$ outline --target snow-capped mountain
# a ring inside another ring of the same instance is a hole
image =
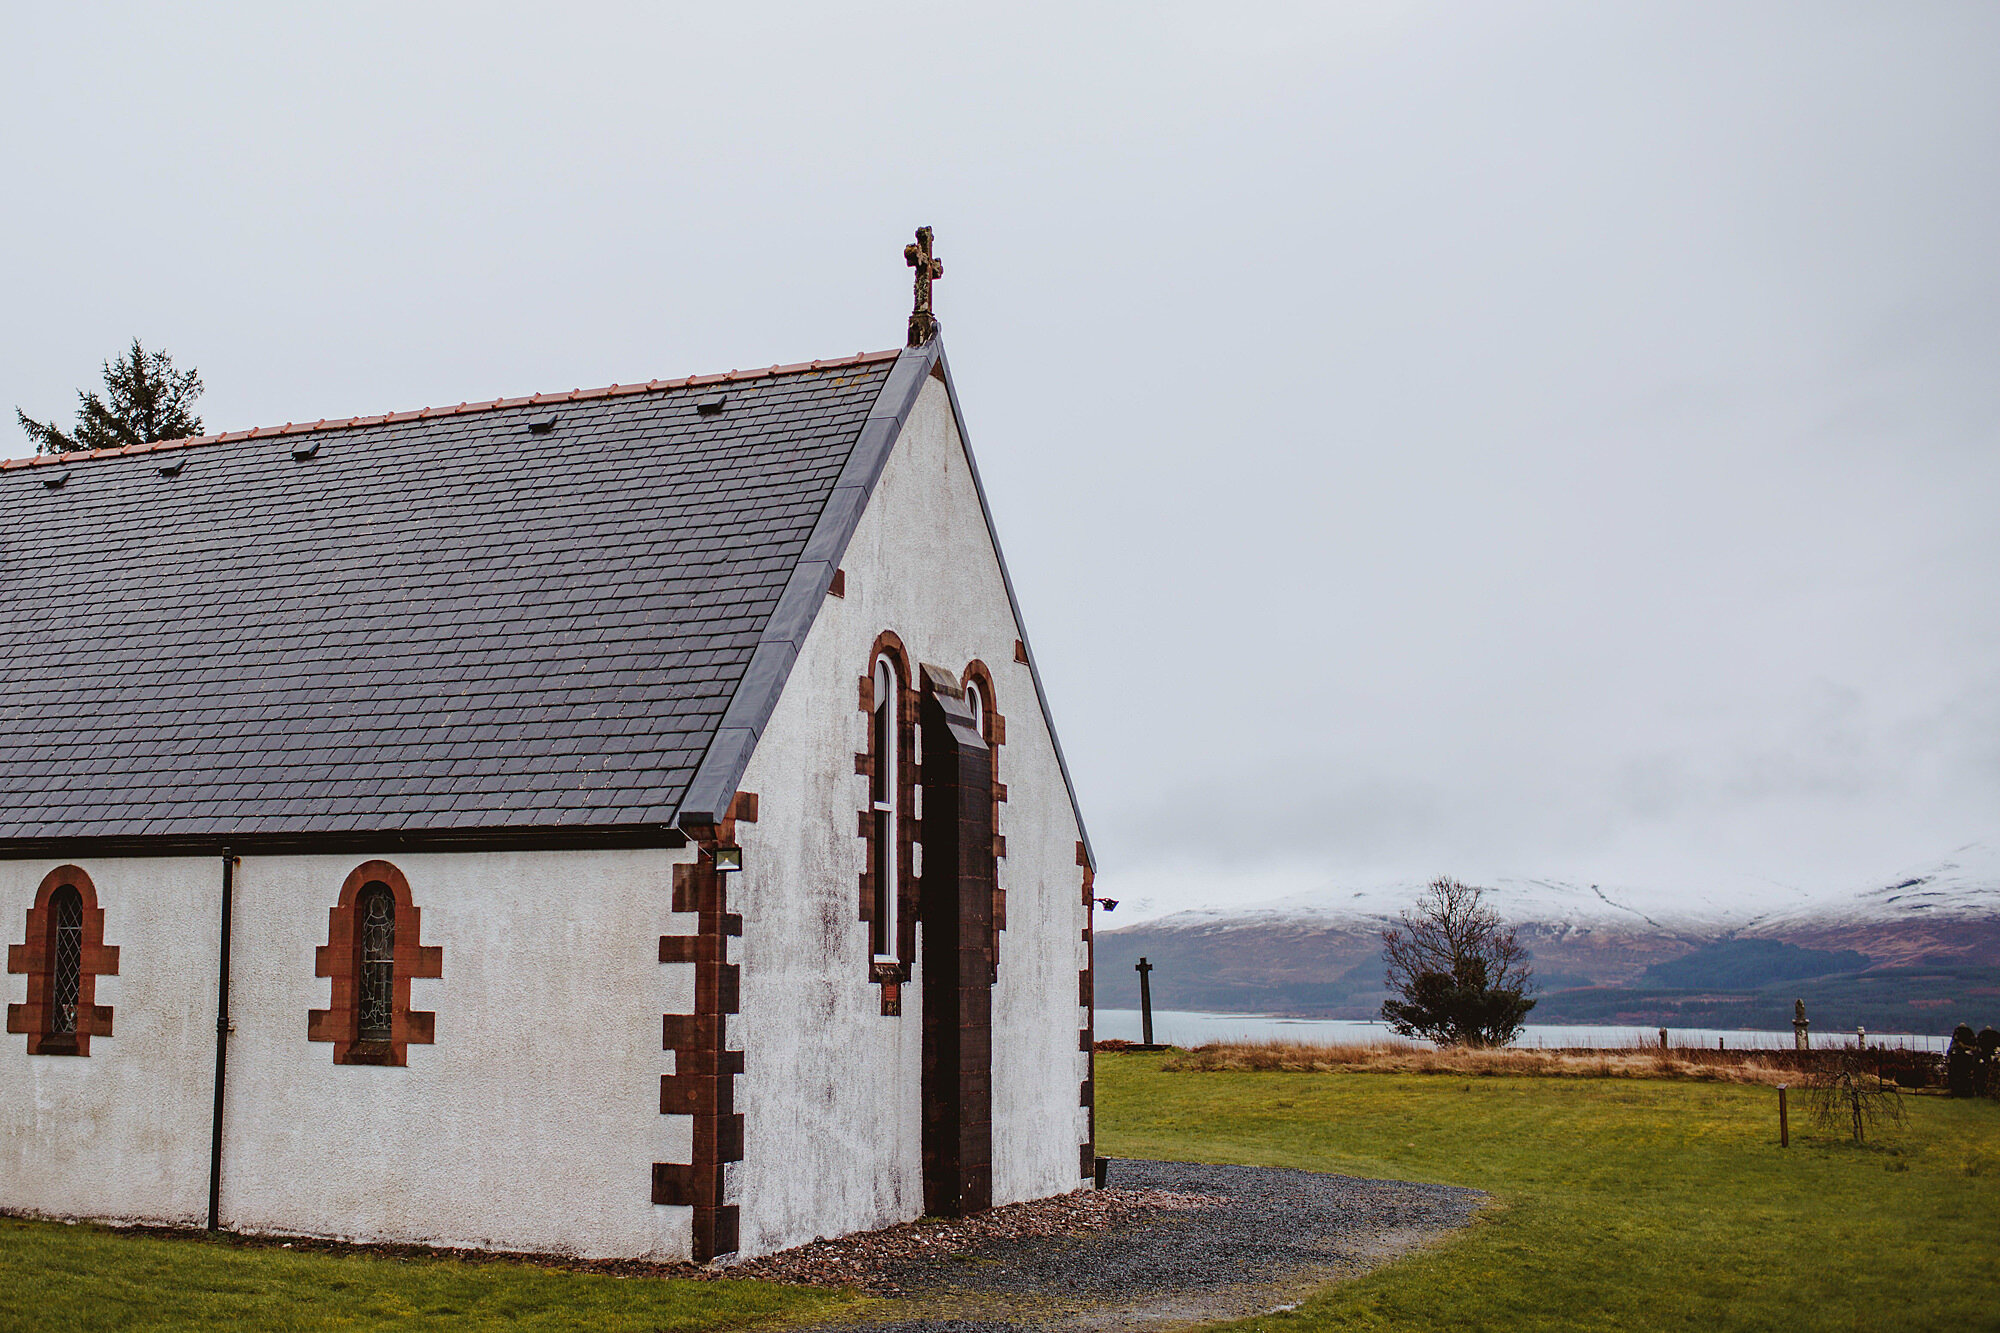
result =
[[[1687,933],[1752,932],[1798,925],[1907,920],[1915,917],[1976,918],[2000,916],[2000,841],[1980,841],[1961,847],[1946,857],[1872,883],[1818,891],[1749,876],[1665,892],[1635,885],[1574,883],[1551,879],[1507,878],[1477,881],[1491,906],[1508,922],[1554,930],[1614,927],[1639,932]],[[1256,926],[1320,926],[1379,923],[1410,907],[1424,887],[1419,880],[1317,890],[1243,906],[1185,910],[1145,923],[1153,928],[1201,929]]]
[[[1659,1006],[1638,993],[1658,987],[1656,967],[1732,940],[1762,940],[1831,957],[1865,956],[1866,966],[1845,990],[1822,989],[1839,1012],[1893,1031],[1927,1030],[1937,1007],[1978,1007],[2000,979],[2000,843],[1982,840],[1903,873],[1820,893],[1750,877],[1670,895],[1633,886],[1522,878],[1478,881],[1490,904],[1530,948],[1546,1014],[1610,1008],[1623,1020],[1649,1021]],[[1411,881],[1301,893],[1243,907],[1183,911],[1122,927],[1100,916],[1096,947],[1100,1003],[1123,1008],[1137,1001],[1130,965],[1143,955],[1155,964],[1154,995],[1161,1007],[1370,1017],[1383,999],[1380,930],[1415,902],[1424,885]],[[1789,1021],[1771,996],[1750,1005],[1767,1022]]]

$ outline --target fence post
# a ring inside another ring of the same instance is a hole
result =
[[[1787,1104],[1787,1085],[1781,1084],[1777,1086],[1781,1144],[1781,1148],[1788,1148],[1789,1142]]]

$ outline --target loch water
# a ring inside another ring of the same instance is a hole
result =
[[[1361,1043],[1401,1040],[1384,1023],[1359,1020],[1314,1019],[1252,1014],[1154,1010],[1155,1042],[1190,1047],[1213,1041],[1276,1040],[1332,1044]],[[1512,1045],[1517,1047],[1619,1049],[1658,1046],[1658,1029],[1635,1026],[1529,1025]],[[1790,1049],[1795,1041],[1791,1030],[1781,1032],[1668,1027],[1668,1046],[1715,1049],[1719,1040],[1729,1049]],[[1141,1040],[1141,1015],[1137,1009],[1099,1009],[1096,1013],[1097,1039]],[[1950,1042],[1947,1034],[1870,1033],[1866,1034],[1869,1046],[1942,1052]],[[1811,1037],[1814,1048],[1855,1045],[1857,1033],[1813,1030]]]

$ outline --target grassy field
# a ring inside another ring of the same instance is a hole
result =
[[[1474,1186],[1495,1196],[1477,1224],[1447,1242],[1354,1283],[1327,1290],[1295,1311],[1236,1326],[1271,1333],[1319,1329],[1501,1330],[2000,1329],[2000,1105],[1912,1097],[1908,1121],[1864,1148],[1802,1125],[1795,1105],[1791,1149],[1778,1149],[1774,1090],[1731,1083],[1382,1073],[1165,1072],[1158,1054],[1098,1057],[1099,1150],[1110,1155],[1261,1164]]]
[[[106,1330],[227,1329],[295,1331],[382,1329],[680,1331],[723,1330],[754,1322],[786,1320],[850,1307],[854,1298],[816,1290],[743,1281],[658,1280],[559,1271],[505,1262],[468,1263],[445,1258],[400,1259],[246,1246],[194,1238],[135,1235],[89,1226],[0,1218],[0,1330]]]

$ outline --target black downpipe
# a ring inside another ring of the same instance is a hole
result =
[[[207,1230],[213,1233],[219,1229],[220,1179],[222,1153],[227,1041],[231,1025],[229,1003],[233,893],[233,871],[239,860],[224,848],[223,857],[215,1062]]]

